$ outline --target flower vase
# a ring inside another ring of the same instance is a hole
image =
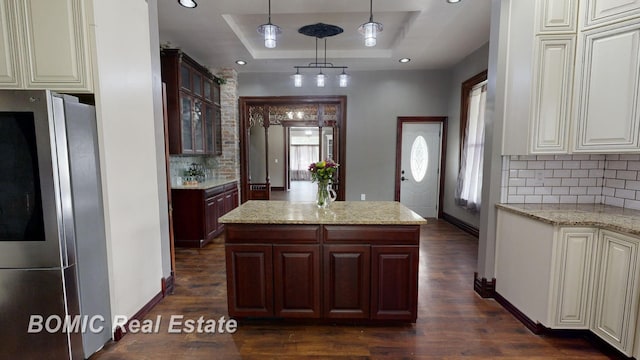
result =
[[[317,195],[316,202],[318,207],[323,209],[328,207],[332,199],[330,195],[329,188],[330,185],[328,180],[319,180],[318,183]]]

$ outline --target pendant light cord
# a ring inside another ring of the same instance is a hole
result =
[[[370,0],[370,18],[369,22],[373,22],[372,7],[372,1],[374,0]]]
[[[268,23],[271,24],[271,9],[270,0],[268,0]]]

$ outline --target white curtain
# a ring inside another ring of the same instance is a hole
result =
[[[466,134],[465,140],[463,146],[460,171],[458,175],[455,199],[457,204],[466,208],[472,211],[479,211],[481,203],[482,173],[483,165],[484,137],[484,124],[486,97],[486,84],[482,83],[471,90],[469,97],[469,103]]]
[[[311,163],[319,161],[319,145],[291,145],[290,150],[290,160],[291,180],[311,180],[311,175],[308,168]]]

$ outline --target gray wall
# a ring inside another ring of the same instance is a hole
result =
[[[489,48],[489,44],[486,43],[468,56],[455,66],[452,70],[452,80],[450,88],[449,99],[446,170],[445,179],[445,191],[443,209],[444,212],[457,218],[479,229],[480,216],[479,213],[473,213],[455,204],[454,199],[456,185],[459,167],[460,147],[460,118],[461,90],[462,82],[486,69],[488,65]]]
[[[239,73],[239,96],[283,96],[306,95],[347,95],[347,153],[346,200],[359,200],[362,193],[366,194],[366,200],[394,200],[394,190],[396,135],[397,116],[447,116],[449,111],[449,102],[452,80],[449,70],[417,71],[406,71],[391,71],[357,72],[351,73],[351,82],[347,88],[338,88],[335,77],[331,76],[326,88],[317,88],[311,81],[311,76],[306,76],[303,88],[294,88],[289,73]]]

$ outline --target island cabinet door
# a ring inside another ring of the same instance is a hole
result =
[[[324,298],[323,317],[332,319],[341,318],[355,319],[370,318],[370,245],[323,245],[323,294]]]
[[[273,276],[272,245],[226,245],[226,261],[228,304],[229,315],[233,317],[272,317],[274,313],[273,308]]]
[[[371,246],[372,257],[371,302],[371,318],[382,320],[406,320],[415,322],[417,315],[418,266],[419,252],[419,246]]]
[[[320,257],[319,245],[273,245],[274,259],[274,291],[275,317],[300,318],[319,318],[321,314],[320,303]]]

